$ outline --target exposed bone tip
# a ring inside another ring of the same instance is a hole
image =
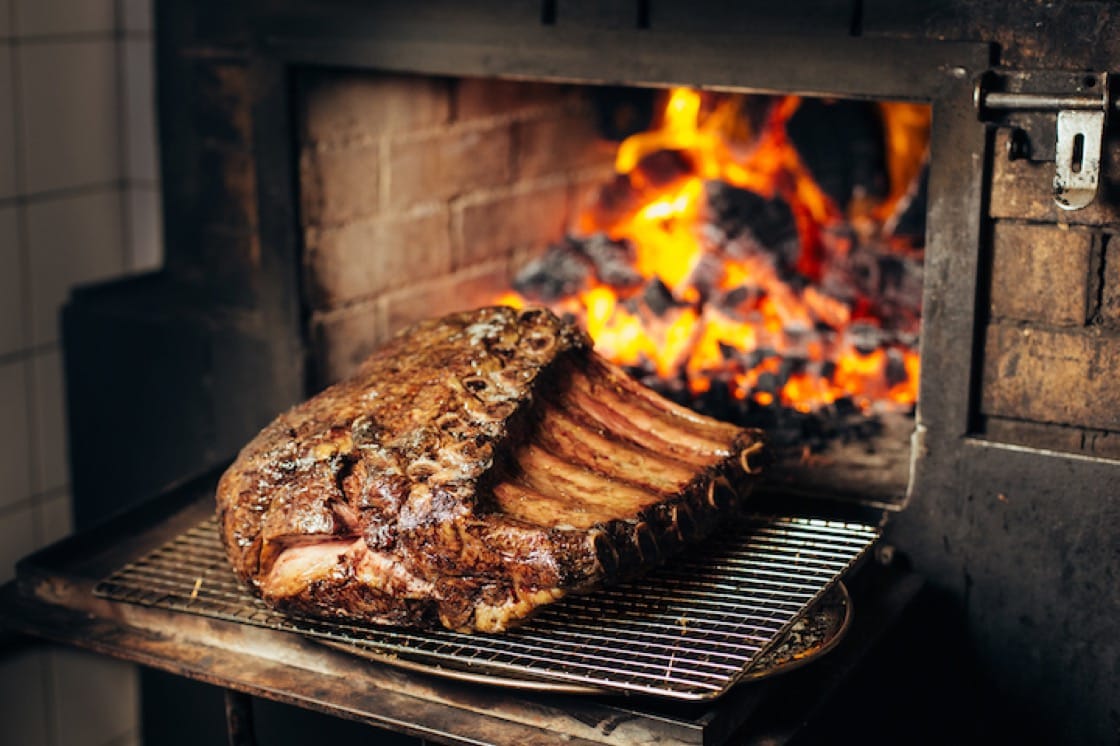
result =
[[[726,477],[718,476],[711,480],[708,485],[707,498],[710,506],[718,510],[728,510],[734,502],[736,497],[736,492]]]
[[[619,555],[606,533],[600,530],[595,530],[589,536],[589,541],[597,559],[606,577],[611,578],[617,574],[620,562]]]
[[[752,458],[762,452],[766,445],[761,441],[755,441],[742,450],[739,455],[739,460],[741,467],[745,473],[753,475],[761,473],[762,469],[762,464],[757,462],[752,465]]]
[[[652,529],[645,521],[641,521],[634,527],[634,541],[643,562],[650,563],[658,562],[660,555],[660,550],[659,545]]]
[[[687,542],[699,537],[695,518],[687,505],[683,503],[673,506],[672,517],[672,522],[680,539]]]

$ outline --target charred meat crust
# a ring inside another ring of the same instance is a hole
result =
[[[269,603],[289,611],[399,625],[441,625],[458,630],[501,631],[557,598],[640,572],[708,533],[743,501],[752,483],[744,465],[756,466],[759,434],[705,418],[658,397],[594,354],[584,333],[545,310],[492,307],[426,321],[398,335],[364,362],[357,374],[279,416],[245,447],[219,482],[217,501],[222,537],[235,571]]]

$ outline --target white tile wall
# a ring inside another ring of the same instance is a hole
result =
[[[120,132],[120,114],[118,110],[117,59],[116,42],[111,38],[106,41],[37,41],[18,44],[16,51],[26,177],[25,190],[32,194],[116,181],[121,177]]]
[[[32,417],[37,425],[35,435],[36,464],[33,470],[32,487],[36,493],[44,493],[64,487],[68,480],[68,457],[65,424],[65,396],[60,352],[53,346],[43,352],[36,354],[31,360],[33,398]]]
[[[31,484],[28,466],[31,455],[28,400],[27,361],[17,359],[0,365],[0,423],[0,509],[25,501],[31,496]],[[1,552],[7,547],[0,547]]]
[[[140,735],[137,731],[134,731],[123,734],[120,738],[116,739],[103,746],[142,746],[143,741]]]
[[[0,573],[0,582],[6,582],[15,578],[14,565],[18,560],[37,549],[35,526],[35,505],[25,502],[0,513],[0,562],[3,569]]]
[[[71,505],[71,497],[67,491],[59,491],[42,497],[37,506],[39,534],[36,538],[38,543],[44,545],[52,543],[68,535],[73,529],[73,521]]]
[[[121,0],[121,18],[124,31],[131,32],[149,33],[152,28],[152,7],[151,0]]]
[[[22,281],[23,270],[20,259],[18,237],[17,211],[15,207],[0,207],[0,328],[0,356],[5,356],[25,346],[25,320]]]
[[[30,257],[32,343],[37,346],[57,341],[59,311],[71,288],[76,285],[120,275],[125,269],[125,249],[121,224],[122,212],[122,190],[118,187],[93,192],[33,202],[27,209],[27,238]]]
[[[11,0],[0,0],[0,39],[7,37],[12,33],[12,9]]]
[[[154,133],[151,22],[151,0],[0,0],[0,582],[13,578],[15,560],[72,532],[62,363],[58,340],[58,313],[73,285],[158,267],[163,257]],[[0,743],[33,746],[139,746],[137,669],[99,656],[41,645],[0,654]]]
[[[127,178],[134,181],[154,183],[158,178],[156,148],[156,131],[154,115],[154,93],[152,69],[153,45],[150,39],[129,39],[124,42],[124,108],[125,116],[124,129],[127,134],[126,154]]]
[[[25,37],[68,35],[94,33],[113,33],[115,26],[115,10],[113,0],[15,0],[15,11],[16,33]]]
[[[8,42],[0,39],[0,199],[9,198],[16,194],[17,186],[15,159],[16,154],[14,124],[15,126],[14,105],[13,46]]]
[[[162,262],[162,215],[159,188],[140,185],[129,188],[127,197],[128,203],[129,237],[130,255],[127,260],[129,270],[136,272],[150,271],[158,268]]]

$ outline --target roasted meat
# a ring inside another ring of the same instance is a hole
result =
[[[396,336],[364,362],[357,374],[281,415],[248,444],[220,481],[217,499],[222,536],[235,571],[274,607],[306,614],[411,626],[443,625],[454,630],[502,631],[547,603],[641,571],[723,523],[746,496],[762,445],[759,434],[710,419],[664,400],[594,353],[587,335],[545,310],[492,307],[423,322]]]

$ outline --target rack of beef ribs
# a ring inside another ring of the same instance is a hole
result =
[[[355,375],[281,415],[245,447],[219,483],[217,497],[221,534],[234,569],[268,603],[291,612],[388,624],[499,632],[571,592],[582,592],[647,570],[688,543],[705,537],[737,511],[749,490],[762,456],[761,434],[705,417],[658,396],[597,355],[583,332],[545,310],[490,307],[425,321],[397,335],[367,360]]]

